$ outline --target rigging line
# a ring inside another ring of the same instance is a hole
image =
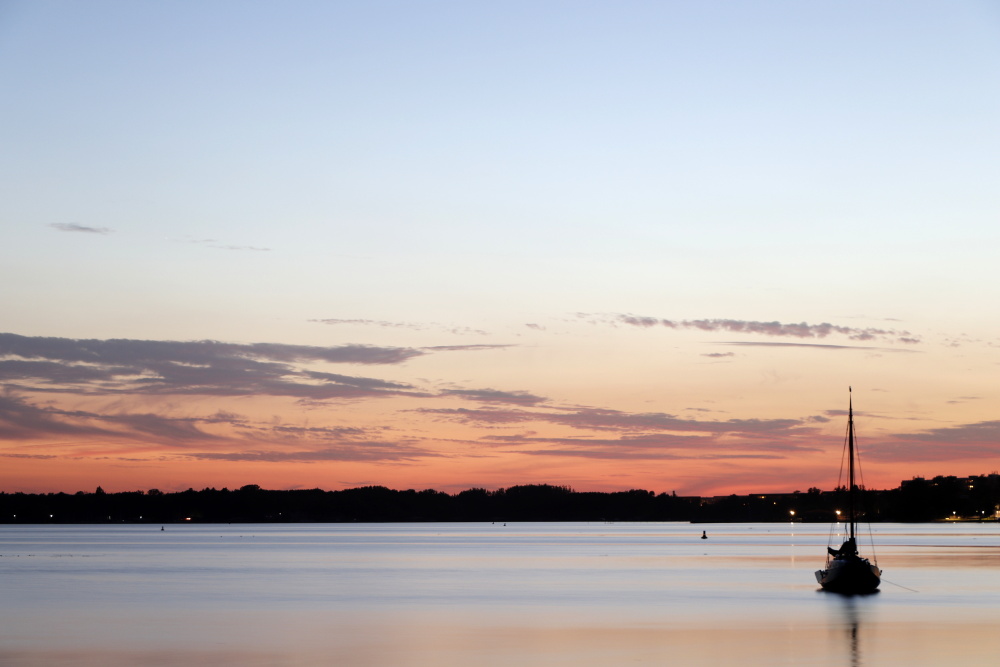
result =
[[[842,448],[842,454],[836,487],[835,486],[836,499],[839,503],[843,501],[843,490],[847,486],[843,484],[845,465],[847,461],[850,429],[850,425],[848,425],[845,435]],[[835,533],[839,541],[844,535],[840,521],[840,515],[838,512],[835,522],[831,524],[830,531],[828,538],[828,545],[832,547]]]
[[[838,544],[843,541],[840,529],[839,521],[834,521],[830,526],[828,536],[827,546],[834,546],[834,540],[836,535]],[[829,551],[827,554],[827,561],[829,562],[830,558]]]
[[[856,462],[857,469],[860,479],[860,490],[866,490],[861,460],[860,449],[856,431],[854,439]],[[873,560],[877,567],[877,558],[871,526],[871,521],[869,520],[867,512],[868,509],[863,503],[861,508],[865,516],[865,523],[869,537],[870,546]],[[862,504],[864,501],[864,497],[862,496]]]
[[[884,583],[888,583],[908,591],[918,593],[921,591],[904,586],[888,580],[883,577],[880,580]]]

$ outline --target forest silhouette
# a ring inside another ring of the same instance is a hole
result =
[[[156,490],[107,493],[99,487],[93,492],[29,494],[23,493],[0,493],[0,523],[115,523],[346,522],[559,521],[824,522],[836,520],[838,509],[845,507],[844,488],[825,492],[815,488],[802,492],[698,497],[639,490],[612,492],[577,492],[568,487],[543,484],[515,486],[493,490],[474,488],[452,494],[434,490],[394,490],[379,485],[342,490],[266,490],[252,483],[235,490],[210,488],[169,493]],[[1000,505],[1000,474],[993,474],[968,477],[913,478],[890,490],[860,490],[863,521],[921,522],[941,520],[996,520]]]

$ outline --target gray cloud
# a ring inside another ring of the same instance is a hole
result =
[[[311,378],[367,390],[408,390],[412,389],[412,385],[370,378],[348,376],[344,375],[319,372],[306,372],[305,375]]]
[[[104,235],[112,233],[112,229],[104,227],[93,227],[82,225],[75,223],[53,223],[48,226],[59,231],[68,232],[78,232]]]
[[[546,399],[526,392],[491,389],[454,389],[434,393],[418,390],[411,384],[383,379],[328,372],[314,367],[313,363],[347,363],[367,365],[392,365],[432,353],[425,349],[349,345],[325,347],[264,343],[238,344],[204,341],[87,340],[35,337],[4,333],[0,335],[0,381],[8,390],[0,396],[0,440],[19,442],[53,440],[64,442],[97,440],[118,447],[154,442],[172,451],[184,453],[202,443],[230,450],[248,442],[268,443],[258,450],[247,453],[206,452],[198,457],[237,460],[387,460],[400,461],[433,455],[410,443],[383,440],[386,430],[255,422],[231,412],[218,411],[209,416],[170,416],[128,407],[145,403],[128,397],[161,396],[235,397],[246,396],[277,396],[294,398],[301,407],[330,409],[323,401],[403,396],[436,399],[455,398],[487,404],[533,406]],[[68,409],[38,402],[38,395],[114,396],[114,403],[95,411]],[[434,351],[490,349],[494,346],[443,346]],[[271,451],[275,446],[299,443],[295,453]],[[22,447],[4,453],[26,455]],[[35,399],[16,396],[14,391]]]
[[[548,445],[550,449],[536,450],[540,454],[544,453],[601,458],[633,457],[654,459],[677,457],[700,459],[713,457],[730,458],[737,456],[778,458],[793,452],[816,451],[815,447],[802,445],[802,437],[818,436],[817,424],[828,420],[821,416],[802,419],[747,420],[735,419],[722,421],[683,419],[666,413],[629,413],[599,409],[552,410],[504,409],[441,409],[419,409],[423,413],[475,425],[493,428],[530,423],[545,423],[565,426],[581,431],[616,433],[615,438],[589,437],[537,437],[522,435],[492,435],[482,438],[480,442],[493,447],[505,447],[521,453],[533,453],[525,445]],[[682,454],[669,454],[667,450],[687,450]]]
[[[531,456],[546,456],[569,457],[596,459],[618,459],[633,460],[637,458],[648,460],[721,460],[744,459],[765,459],[778,460],[786,457],[774,454],[759,454],[730,452],[716,453],[700,452],[696,455],[661,452],[644,452],[642,456],[637,456],[636,452],[626,449],[613,448],[609,449],[601,448],[575,448],[569,447],[562,449],[518,450],[518,453]]]
[[[865,446],[865,459],[883,461],[953,461],[961,459],[994,459],[1000,455],[1000,420],[986,421],[931,429],[916,433],[893,434]]]
[[[944,442],[956,444],[981,444],[986,443],[1000,451],[1000,420],[993,420],[932,429],[920,433],[903,436],[913,440],[932,442]]]
[[[406,462],[440,455],[420,447],[405,438],[396,442],[370,437],[379,435],[387,429],[368,430],[354,427],[315,427],[268,423],[254,423],[239,415],[221,411],[207,417],[169,417],[144,413],[103,414],[36,406],[9,394],[0,396],[0,439],[18,442],[22,447],[0,452],[0,458],[59,458],[52,454],[35,454],[25,450],[25,443],[35,440],[91,440],[96,436],[104,446],[130,447],[138,442],[154,443],[167,448],[156,455],[178,455],[193,459],[266,462],[379,461]],[[228,425],[238,430],[236,435],[224,436],[205,431],[205,426]],[[245,449],[248,442],[266,442],[267,449]],[[189,451],[195,447],[219,447],[227,451]],[[145,460],[140,458],[116,456],[116,460]],[[296,448],[290,451],[281,448],[289,445]]]
[[[477,351],[499,349],[514,347],[516,345],[506,344],[471,344],[467,345],[447,345],[422,347],[421,350],[438,351]]]
[[[535,421],[545,422],[544,413],[535,413],[522,410],[495,410],[456,408],[452,409],[444,408],[421,408],[414,411],[423,414],[436,415],[442,418],[472,424],[511,424]]]
[[[188,342],[121,340],[81,340],[58,338],[27,337],[0,333],[0,381],[24,390],[104,393],[170,394],[228,396],[267,395],[319,399],[366,397],[411,392],[412,386],[377,379],[319,372],[302,366],[311,362],[387,365],[398,364],[427,353],[418,349],[359,345],[324,347],[264,343],[234,344],[205,341]]]
[[[532,406],[545,401],[547,399],[522,391],[502,391],[491,389],[482,389],[478,390],[444,390],[441,395],[452,396],[487,403],[496,403]]]
[[[0,453],[0,457],[8,458],[23,459],[50,460],[60,458],[56,455],[36,454],[11,453]]]
[[[770,437],[801,429],[805,426],[801,420],[785,419],[776,420],[734,419],[723,421],[707,421],[684,419],[666,413],[624,413],[616,411],[591,409],[550,416],[549,421],[574,427],[595,430],[643,430],[710,433],[715,434],[737,433],[745,437],[756,437],[762,435]]]
[[[723,345],[753,347],[789,347],[812,348],[839,350],[875,350],[899,352],[916,352],[913,350],[902,350],[895,348],[883,348],[871,346],[826,344],[820,343],[811,343],[746,341],[727,341],[714,344]]]
[[[737,434],[748,439],[786,438],[790,435],[799,435],[813,432],[813,424],[826,420],[822,417],[806,419],[731,419],[723,421],[684,419],[666,413],[630,413],[592,408],[566,411],[532,411],[521,409],[511,409],[425,408],[418,411],[468,423],[497,424],[515,424],[529,422],[555,424],[593,431],[616,431],[624,433],[651,432],[698,433],[709,435]]]
[[[8,393],[0,396],[0,440],[26,441],[54,436],[60,438],[90,436],[115,436],[114,432],[106,428],[93,425],[86,420],[68,419],[58,411],[40,408],[30,404]]]
[[[356,319],[326,318],[324,319],[312,319],[307,321],[331,325],[375,326],[385,328],[402,328],[421,331],[432,329],[438,329],[454,335],[475,335],[479,336],[488,335],[485,330],[434,323],[423,324],[367,319]]]
[[[186,454],[191,458],[206,460],[217,460],[266,463],[339,461],[346,462],[413,462],[422,459],[441,455],[407,443],[366,441],[341,444],[337,446],[313,450],[284,451],[272,450],[229,452],[203,452]]]
[[[778,337],[811,338],[824,338],[832,334],[843,335],[852,340],[865,341],[880,339],[888,339],[906,343],[917,343],[918,339],[906,331],[870,327],[861,328],[823,323],[818,324],[769,322],[723,319],[677,320],[627,314],[599,315],[580,313],[576,316],[596,324],[621,324],[642,328],[663,327],[673,329],[695,329],[704,331],[740,333]]]
[[[222,440],[218,436],[205,432],[198,424],[206,424],[237,421],[235,417],[214,416],[210,418],[180,418],[144,413],[103,414],[78,410],[65,410],[49,406],[37,406],[11,394],[0,396],[0,439],[20,441],[53,438],[71,438],[98,437],[105,441],[118,441],[153,440],[171,445],[199,440]]]
[[[320,323],[330,325],[350,325],[373,326],[387,328],[402,328],[416,330],[424,328],[419,325],[410,323],[385,321],[368,319],[350,319],[328,318],[326,319],[311,319],[310,322]]]
[[[204,420],[194,418],[171,418],[153,414],[145,413],[143,414],[104,415],[90,415],[90,417],[114,424],[123,428],[130,437],[136,434],[149,436],[162,442],[176,443],[203,440],[222,440],[217,436],[207,433],[197,425]]]
[[[264,343],[238,344],[209,341],[190,341],[186,342],[119,339],[98,340],[43,337],[29,337],[8,333],[0,333],[0,355],[32,359],[36,358],[57,360],[63,362],[112,363],[125,364],[150,361],[181,361],[194,364],[215,362],[221,360],[264,359],[284,362],[323,361],[335,363],[382,364],[400,363],[424,353],[414,348],[380,347],[361,345],[346,345],[334,347],[325,347]]]
[[[185,238],[179,240],[179,242],[199,245],[203,245],[210,248],[226,250],[239,251],[270,252],[270,248],[246,245],[227,244],[214,239],[203,239]]]
[[[557,456],[600,459],[686,460],[759,459],[782,459],[795,452],[817,451],[816,448],[785,442],[763,447],[756,443],[748,447],[745,443],[723,442],[714,436],[682,435],[667,433],[654,433],[613,438],[562,438],[515,436],[488,436],[482,439],[489,441],[492,447],[503,448],[506,452],[537,456]]]

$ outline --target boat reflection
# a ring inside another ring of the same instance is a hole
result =
[[[850,661],[849,662],[850,667],[859,667],[863,664],[861,658],[861,632],[864,599],[880,594],[878,590],[864,594],[834,594],[838,604],[841,624],[848,639]]]
[[[851,667],[858,667],[861,663],[860,655],[859,624],[858,612],[855,600],[849,599],[844,602],[844,607],[846,620],[845,624],[850,638],[850,663]]]

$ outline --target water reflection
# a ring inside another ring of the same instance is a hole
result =
[[[863,594],[846,594],[824,591],[820,590],[820,593],[833,599],[838,608],[840,623],[844,629],[844,635],[849,648],[849,666],[858,667],[863,664],[861,654],[861,636],[862,618],[864,611],[863,605],[866,599],[879,595],[879,590]]]
[[[879,595],[846,596],[818,591],[812,576],[818,544],[826,544],[826,526],[715,525],[706,541],[688,524],[601,524],[467,525],[463,524],[228,526],[180,526],[164,533],[153,527],[0,527],[0,667],[155,665],[165,667],[211,664],[220,667],[360,665],[518,667],[602,667],[611,664],[737,665],[741,667],[883,665],[995,664],[999,651],[1000,531],[955,535],[952,526],[880,526],[881,554],[897,580]]]
[[[844,622],[849,635],[850,655],[850,663],[851,667],[858,667],[861,665],[859,632],[859,616],[856,599],[852,596],[846,596],[843,601],[842,611],[844,615]]]

